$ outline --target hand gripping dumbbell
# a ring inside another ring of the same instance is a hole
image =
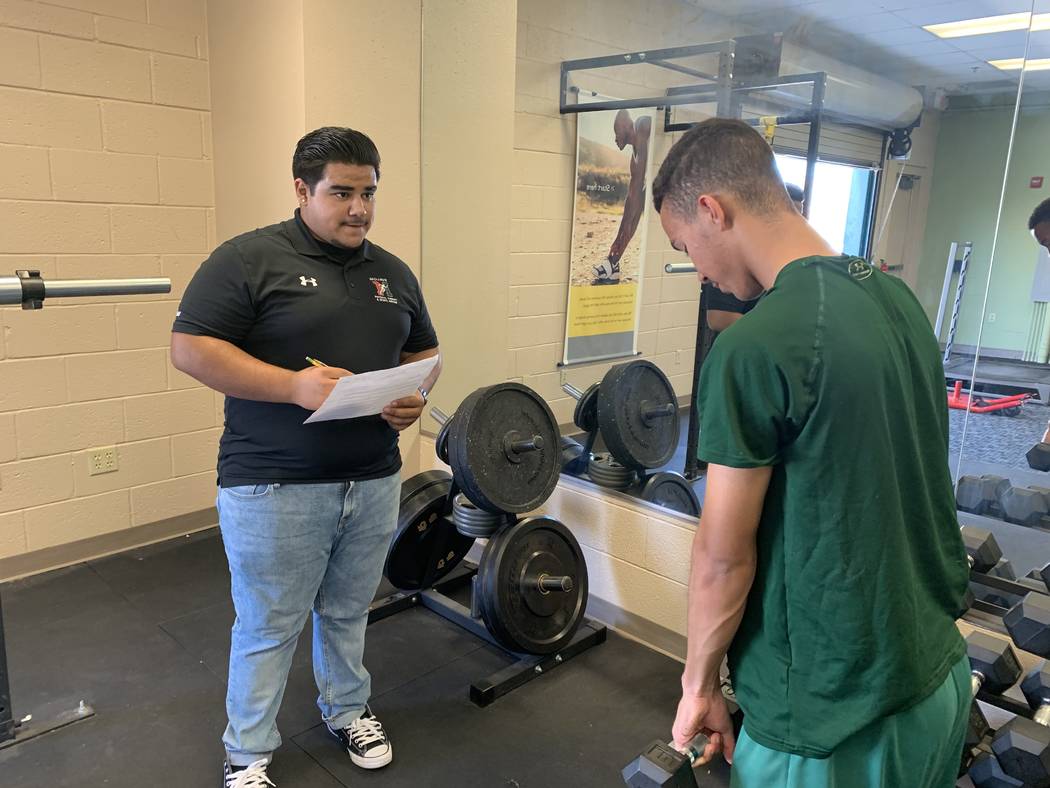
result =
[[[1004,772],[1032,788],[1050,788],[1050,666],[1044,661],[1040,666],[1027,674],[1019,687],[1033,710],[1032,720],[1019,716],[1013,718],[998,730],[992,740],[992,750],[998,759]]]
[[[675,748],[672,743],[654,741],[634,760],[621,771],[625,784],[633,788],[698,788],[693,768],[703,753],[691,744],[684,753]],[[739,735],[743,721],[743,712],[733,701],[726,699],[732,721],[735,735]],[[727,689],[723,685],[723,693]]]

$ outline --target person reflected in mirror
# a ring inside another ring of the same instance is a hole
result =
[[[652,186],[654,206],[672,246],[690,256],[699,278],[746,302],[765,292],[763,299],[716,340],[701,369],[697,401],[700,420],[698,459],[708,463],[705,499],[693,543],[687,607],[687,651],[672,739],[680,749],[705,733],[704,761],[721,751],[731,764],[735,788],[872,788],[884,786],[946,788],[955,784],[971,703],[969,664],[955,620],[962,610],[969,574],[947,459],[948,417],[940,350],[924,309],[905,284],[856,257],[840,254],[800,215],[783,187],[770,147],[756,130],[739,120],[711,119],[692,128],[670,150]],[[744,725],[737,735],[721,685],[725,658]]]
[[[1028,228],[1036,242],[1041,246],[1050,251],[1050,197],[1040,203],[1033,211],[1028,222]]]

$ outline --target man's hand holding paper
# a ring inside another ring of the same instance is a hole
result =
[[[410,425],[420,414],[424,405],[423,399],[417,392],[438,361],[438,357],[434,356],[426,359],[385,370],[356,374],[330,367],[310,367],[314,373],[338,372],[329,393],[317,409],[304,423],[311,423],[325,420],[358,418],[363,416],[380,415],[394,429],[399,431]],[[303,370],[300,375],[311,370]]]

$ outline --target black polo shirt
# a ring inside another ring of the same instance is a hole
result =
[[[707,284],[703,287],[709,290],[707,298],[707,309],[715,310],[744,315],[751,311],[758,302],[758,298],[746,301],[740,300],[730,293],[723,291],[711,284]]]
[[[308,367],[307,356],[359,373],[396,367],[402,353],[414,353],[437,347],[437,340],[417,279],[403,261],[367,240],[354,251],[317,243],[297,214],[290,220],[241,235],[221,244],[196,272],[182,299],[172,331],[223,339],[266,363],[295,371]],[[220,442],[218,469],[220,487],[281,482],[313,483],[380,478],[399,471],[398,433],[377,416],[302,424],[311,412],[292,404],[269,403],[226,396],[225,429]]]

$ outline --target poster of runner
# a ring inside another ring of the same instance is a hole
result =
[[[649,153],[653,124],[652,109],[583,112],[577,115],[577,160],[566,333],[563,360],[565,364],[628,356],[636,353],[640,289],[642,282],[648,212]]]

